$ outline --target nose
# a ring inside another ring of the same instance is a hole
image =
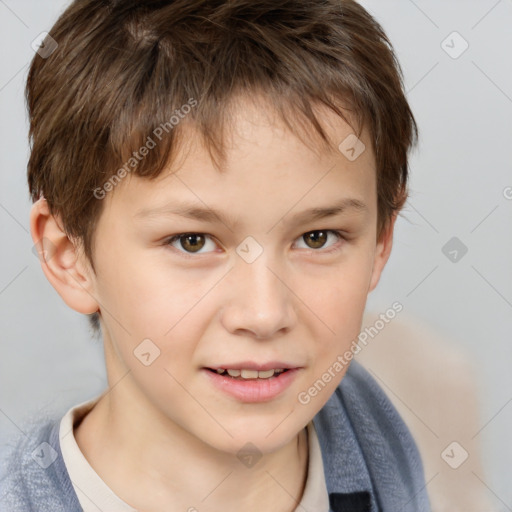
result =
[[[286,276],[266,255],[265,250],[255,262],[248,263],[241,259],[236,262],[235,267],[224,284],[228,293],[228,298],[222,311],[221,321],[226,329],[233,334],[245,335],[260,339],[269,339],[285,333],[292,329],[296,321],[296,313],[294,307],[294,300],[295,296],[286,281]]]

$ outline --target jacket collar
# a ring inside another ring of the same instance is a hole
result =
[[[341,512],[347,510],[355,512],[409,512],[431,512],[425,481],[422,462],[416,445],[409,430],[384,392],[366,369],[353,360],[340,384],[324,406],[313,419],[321,448],[327,487],[332,512]]]
[[[326,485],[329,496],[330,512],[374,512],[378,510],[373,493],[370,475],[359,444],[346,411],[337,390],[313,419],[322,453]]]

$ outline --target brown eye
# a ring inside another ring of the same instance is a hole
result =
[[[319,249],[325,245],[328,236],[326,231],[313,231],[303,235],[303,238],[307,245],[313,249]]]
[[[195,252],[200,250],[204,247],[205,241],[204,236],[200,234],[185,234],[180,237],[181,245],[186,251]]]
[[[301,248],[312,250],[321,254],[331,253],[340,250],[344,246],[343,242],[346,240],[341,231],[331,230],[313,230],[302,235],[297,239],[300,247],[300,244],[306,244]],[[328,242],[330,234],[333,236],[330,243]]]
[[[176,235],[166,241],[166,245],[174,246],[179,242],[181,249],[179,247],[175,247],[181,252],[190,253],[195,253],[201,250],[205,246],[206,238],[208,237],[200,233],[181,233],[183,234]]]

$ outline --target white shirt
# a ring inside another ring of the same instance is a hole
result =
[[[93,407],[100,397],[96,397],[70,408],[61,420],[59,434],[60,444],[64,462],[81,506],[85,512],[138,512],[114,493],[93,469],[78,447],[74,435],[74,427]],[[321,450],[313,421],[310,421],[307,426],[309,456],[307,480],[302,498],[294,512],[314,511],[316,512],[329,511],[329,500],[326,485]]]

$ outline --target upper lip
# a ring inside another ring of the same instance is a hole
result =
[[[280,361],[272,361],[264,363],[259,363],[252,361],[243,361],[245,362],[230,363],[215,365],[208,367],[210,369],[216,370],[220,368],[227,370],[230,369],[246,369],[251,370],[264,371],[272,369],[290,369],[299,368],[299,366],[292,364],[287,363]]]

